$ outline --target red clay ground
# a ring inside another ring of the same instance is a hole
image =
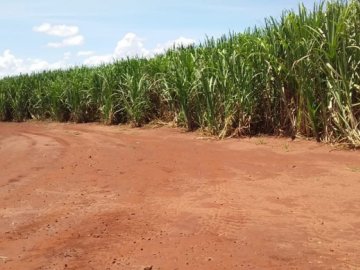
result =
[[[266,138],[217,141],[201,138],[195,133],[185,133],[177,129],[163,128],[132,129],[121,127],[106,127],[94,124],[85,125],[36,123],[0,123],[0,269],[147,269],[225,269],[360,269],[360,152],[340,151],[328,146],[311,142]]]

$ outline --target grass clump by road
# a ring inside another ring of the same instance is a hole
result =
[[[356,147],[360,147],[360,30],[360,1],[342,1],[317,3],[311,11],[300,5],[298,11],[286,11],[279,19],[267,18],[263,27],[251,29],[239,34],[230,34],[218,39],[209,38],[201,44],[188,47],[175,48],[150,59],[137,58],[120,60],[113,63],[96,67],[77,67],[66,70],[46,71],[36,74],[7,77],[0,80],[0,121],[23,121],[27,119],[45,119],[82,122],[101,121],[107,124],[132,123],[139,126],[154,119],[173,120],[191,130],[201,128],[221,137],[232,135],[271,134],[281,134],[289,136],[301,135],[328,142],[343,142]]]

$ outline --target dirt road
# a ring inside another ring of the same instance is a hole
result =
[[[0,269],[138,269],[301,269],[360,269],[360,152],[340,151],[325,145],[310,142],[268,138],[259,138],[218,141],[201,138],[199,134],[168,128],[133,129],[121,127],[107,127],[95,124],[82,125],[46,123],[0,123]]]

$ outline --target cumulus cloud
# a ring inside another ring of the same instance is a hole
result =
[[[188,46],[194,44],[196,41],[193,39],[182,37],[180,37],[174,40],[170,41],[169,41],[163,44],[158,44],[156,48],[153,50],[153,54],[159,54],[163,53],[167,50],[174,47],[177,48],[183,46]]]
[[[46,70],[58,69],[67,68],[71,66],[67,61],[70,56],[68,53],[65,53],[63,58],[58,61],[51,63],[41,59],[34,59],[30,58],[24,59],[17,57],[9,50],[7,48],[0,56],[0,78],[7,76],[36,72]]]
[[[111,62],[117,59],[121,59],[123,58],[139,56],[140,57],[146,57],[150,55],[150,51],[145,48],[144,44],[144,40],[139,37],[133,33],[126,33],[123,38],[118,41],[116,46],[112,54],[98,55],[93,55],[89,57],[84,60],[84,64],[93,66]]]
[[[110,63],[115,59],[114,55],[110,54],[106,55],[96,55],[89,57],[84,60],[84,65],[93,66],[99,65],[102,64]]]
[[[24,72],[23,65],[23,60],[14,56],[11,52],[11,51],[7,49],[7,50],[4,51],[2,55],[0,53],[0,77],[2,77],[6,75],[18,74],[19,73]]]
[[[128,33],[120,40],[119,40],[115,49],[114,54],[117,57],[121,58],[128,57],[132,57],[136,56],[145,57],[149,55],[149,51],[145,48],[143,43],[143,39],[139,38],[136,34],[132,33]]]
[[[39,59],[35,59],[33,60],[29,59],[28,62],[29,60],[28,68],[27,68],[29,72],[45,70],[49,68],[49,63],[47,61]]]
[[[57,42],[49,42],[46,47],[55,48],[60,48],[74,46],[79,46],[84,44],[84,38],[83,36],[79,34],[79,28],[78,26],[70,25],[53,25],[49,23],[44,23],[40,25],[33,27],[33,31],[46,34],[52,36],[60,37],[64,38],[61,41]]]
[[[193,44],[195,40],[188,38],[182,37],[166,42],[162,44],[158,44],[155,48],[151,49],[146,48],[144,40],[133,33],[127,33],[123,38],[118,41],[112,53],[100,55],[96,55],[94,51],[80,51],[75,54],[75,56],[81,57],[81,63],[88,66],[94,66],[106,63],[112,63],[114,60],[137,56],[142,57],[150,57],[164,52],[168,49],[173,47],[186,46]],[[9,50],[5,50],[2,54],[0,52],[0,77],[11,75],[16,75],[22,73],[28,73],[46,70],[59,69],[67,68],[71,66],[71,59],[73,58],[71,52],[65,52],[60,60],[51,63],[45,60],[30,58],[24,59],[17,57]],[[61,42],[48,44],[49,47],[58,48],[83,44],[84,40],[83,36],[78,35],[63,39]]]
[[[171,40],[162,44],[158,44],[155,49],[148,49],[145,47],[144,40],[135,34],[133,33],[126,33],[123,38],[119,40],[112,54],[100,55],[93,55],[85,59],[84,62],[85,65],[97,65],[114,61],[112,60],[120,59],[137,56],[142,57],[151,57],[157,54],[164,53],[168,49],[175,47],[188,46],[195,43],[195,40],[190,38],[180,37],[174,40]]]
[[[54,36],[63,37],[75,36],[76,35],[79,33],[79,27],[75,26],[63,25],[52,25],[48,23],[44,23],[40,25],[33,27],[33,31],[41,33],[45,33],[45,34]]]
[[[84,38],[82,35],[79,35],[75,36],[64,39],[60,42],[50,42],[46,45],[49,47],[54,48],[60,48],[74,46],[79,46],[84,44]]]

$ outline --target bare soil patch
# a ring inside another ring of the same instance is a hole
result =
[[[0,123],[0,269],[232,269],[360,269],[360,153],[355,151],[340,151],[325,145],[305,141],[269,138],[258,138],[220,141],[203,139],[197,133],[186,133],[178,129],[160,128],[131,129],[124,127],[107,127],[95,124],[82,125],[47,123]]]

